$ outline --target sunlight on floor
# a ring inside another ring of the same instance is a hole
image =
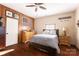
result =
[[[2,51],[0,52],[0,56],[6,54],[15,50],[16,49],[10,49],[8,50]]]

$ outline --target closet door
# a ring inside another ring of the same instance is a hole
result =
[[[7,16],[6,25],[6,46],[13,45],[13,44],[17,44],[18,42],[18,20],[12,18],[8,18]]]

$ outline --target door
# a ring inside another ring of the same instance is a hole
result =
[[[17,44],[18,42],[18,20],[12,18],[8,18],[7,16],[6,25],[6,46],[13,45],[13,44]]]

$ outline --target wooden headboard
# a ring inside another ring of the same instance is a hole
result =
[[[59,38],[59,29],[56,29],[56,33]]]

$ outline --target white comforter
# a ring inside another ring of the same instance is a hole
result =
[[[56,48],[58,53],[60,53],[60,50],[58,44],[58,39],[57,35],[53,35],[43,34],[37,34],[36,36],[35,34],[31,40],[31,42],[37,43],[42,45],[49,46],[53,48]]]

